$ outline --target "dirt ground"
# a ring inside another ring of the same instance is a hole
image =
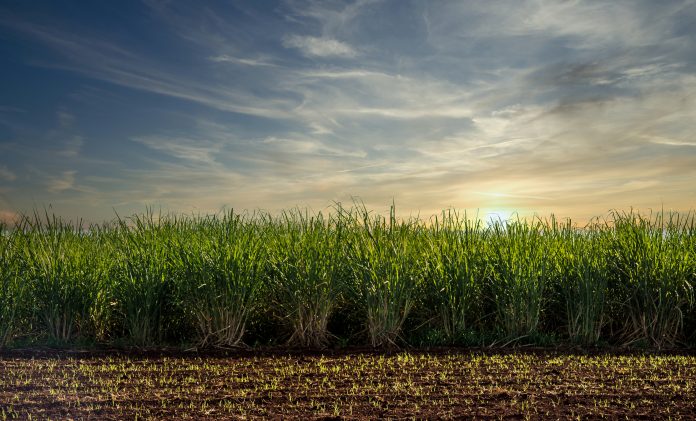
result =
[[[205,354],[175,352],[61,351],[32,350],[0,352],[0,418],[65,419],[371,419],[379,418],[475,419],[566,419],[570,418],[649,419],[696,419],[696,355],[660,354],[581,353],[550,351],[506,351],[440,350],[389,353],[353,350],[336,352],[248,352]]]

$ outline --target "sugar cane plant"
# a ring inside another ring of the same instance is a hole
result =
[[[684,217],[678,214],[661,212],[651,217],[633,213],[616,213],[614,214],[615,236],[609,249],[618,287],[627,299],[623,304],[627,316],[623,334],[624,344],[631,344],[638,341],[659,348],[674,346],[680,333],[684,318],[684,313],[693,302],[693,286],[691,282],[695,256],[689,244],[691,240],[687,234],[693,231],[694,222],[693,213]]]
[[[558,285],[565,312],[566,328],[569,339],[574,343],[585,345],[594,345],[599,341],[602,330],[608,321],[608,279],[609,281],[607,256],[603,251],[603,247],[607,244],[608,234],[605,224],[594,222],[583,229],[577,229],[569,223],[554,230],[556,236],[553,247],[558,265]]]
[[[167,325],[170,321],[166,316],[173,316],[174,272],[172,267],[177,233],[177,219],[164,216],[155,217],[153,212],[142,215],[136,215],[128,219],[119,219],[117,232],[115,239],[118,243],[115,263],[112,274],[115,278],[114,298],[117,306],[121,324],[127,339],[134,344],[144,346],[161,342],[164,338]]]
[[[248,318],[258,303],[258,296],[264,281],[266,258],[259,226],[249,221],[248,216],[231,211],[220,218],[215,216],[195,221],[190,219],[179,221],[179,231],[186,234],[177,236],[174,254],[177,287],[181,305],[193,319],[197,334],[197,344],[202,347],[232,347],[239,346],[243,338]]]
[[[514,339],[533,335],[538,332],[540,317],[545,301],[549,271],[549,250],[545,247],[542,221],[536,219],[530,222],[517,220],[495,221],[491,227],[491,237],[493,272],[490,285],[490,297],[493,301],[496,311],[498,326],[506,337]]]
[[[439,324],[448,342],[452,343],[466,333],[472,330],[480,319],[483,310],[482,301],[483,287],[490,273],[490,267],[486,257],[488,251],[485,231],[482,226],[482,221],[467,219],[466,215],[462,218],[455,210],[442,211],[441,217],[435,217],[426,233],[428,247],[426,253],[424,283],[425,294],[430,298],[428,302],[437,312]]]
[[[21,243],[24,237],[23,230],[19,229],[10,231],[5,224],[0,223],[0,349],[10,343],[21,326],[23,316],[22,312],[28,290],[27,286],[21,277],[25,271],[25,261],[19,256]]]
[[[401,329],[417,298],[414,294],[422,278],[422,273],[419,255],[415,252],[419,246],[419,241],[424,240],[422,226],[415,220],[397,222],[395,214],[395,209],[392,205],[388,219],[378,215],[373,216],[364,208],[354,214],[357,227],[362,221],[362,229],[353,229],[354,236],[350,241],[350,258],[355,280],[354,290],[357,301],[363,308],[370,344],[374,346],[395,346],[402,333]]]
[[[346,268],[345,249],[346,226],[340,214],[326,218],[322,213],[312,216],[298,210],[284,213],[272,223],[269,238],[270,258],[272,269],[270,278],[273,303],[280,312],[282,322],[286,325],[289,332],[288,344],[306,347],[325,347],[329,342],[328,322],[337,306],[342,287],[348,275]]]
[[[94,237],[90,235],[90,231],[79,224],[74,225],[46,213],[44,219],[36,213],[33,219],[25,219],[25,238],[23,250],[24,258],[27,263],[27,276],[31,286],[32,303],[36,310],[36,314],[44,324],[45,331],[52,340],[61,343],[68,342],[89,328],[89,312],[93,305],[94,289],[98,287],[104,275],[95,259]]]

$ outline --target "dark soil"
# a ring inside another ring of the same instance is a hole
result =
[[[593,418],[654,419],[696,419],[696,356],[681,354],[659,354],[552,351],[481,351],[439,349],[427,351],[390,352],[361,351],[305,352],[262,351],[190,353],[174,351],[60,351],[50,350],[6,351],[0,354],[0,418],[77,419],[270,419],[480,418],[541,419]]]

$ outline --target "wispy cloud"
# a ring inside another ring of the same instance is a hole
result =
[[[248,66],[269,67],[277,67],[278,65],[267,60],[262,58],[247,58],[235,57],[224,54],[208,58],[213,62],[222,63],[228,63],[239,64]]]
[[[283,40],[283,45],[288,48],[297,48],[303,55],[311,57],[343,57],[350,58],[355,57],[358,53],[353,47],[346,43],[332,38],[294,35],[288,35]]]
[[[0,113],[25,113],[28,112],[24,109],[17,107],[0,105]]]
[[[504,193],[494,192],[486,192],[474,191],[474,193],[481,195],[499,198],[507,198],[522,199],[545,200],[553,200],[549,197],[529,195],[517,194]]]
[[[323,33],[327,34],[350,33],[356,25],[356,23],[362,15],[368,11],[369,7],[384,2],[381,0],[358,0],[351,2],[339,2],[304,0],[292,0],[288,2],[292,12],[286,18],[292,21],[309,19],[319,24]]]
[[[11,224],[19,219],[19,215],[15,212],[10,210],[4,210],[0,209],[0,223]]]
[[[696,147],[696,141],[686,141],[675,139],[661,137],[655,136],[651,136],[653,137],[649,137],[650,141],[653,143],[661,145],[678,146],[687,146]]]
[[[159,136],[135,137],[133,141],[143,144],[149,148],[186,162],[202,165],[215,166],[216,162],[215,155],[220,152],[220,145],[213,142],[197,139],[193,139]]]
[[[63,149],[58,152],[58,156],[59,155],[66,157],[73,158],[79,156],[81,150],[85,142],[83,137],[78,135],[73,135],[68,138],[64,143]]]
[[[73,124],[75,120],[75,116],[72,114],[64,110],[58,110],[56,114],[61,128],[70,128]]]
[[[17,179],[17,177],[15,173],[8,169],[8,167],[4,165],[0,165],[0,180],[9,181],[13,181]]]
[[[220,110],[272,118],[290,118],[288,111],[295,103],[281,99],[268,100],[257,97],[253,94],[231,86],[215,86],[177,74],[175,69],[164,68],[156,62],[145,56],[123,48],[108,41],[93,39],[86,39],[60,29],[46,27],[32,23],[17,21],[0,21],[0,23],[31,36],[52,47],[66,58],[62,63],[39,61],[33,61],[35,65],[52,68],[68,70],[94,78],[130,88],[200,103]]]
[[[60,175],[47,179],[46,182],[47,191],[51,193],[60,193],[75,188],[75,176],[78,171],[63,171]]]

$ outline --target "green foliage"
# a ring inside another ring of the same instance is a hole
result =
[[[530,222],[514,221],[495,221],[491,227],[490,239],[492,250],[489,257],[492,261],[493,271],[490,287],[491,298],[495,306],[498,326],[507,337],[529,336],[537,333],[541,312],[545,302],[545,295],[550,268],[550,251],[545,246],[545,238],[542,230],[547,227],[538,220]]]
[[[36,214],[33,219],[25,219],[24,239],[22,248],[23,258],[26,263],[26,275],[36,315],[44,324],[46,332],[53,342],[65,343],[90,330],[90,311],[93,307],[95,292],[105,274],[99,260],[94,261],[97,237],[88,229],[83,229],[81,224],[75,225],[47,215],[42,219]]]
[[[354,297],[365,313],[365,320],[371,346],[395,346],[401,334],[401,329],[415,302],[414,293],[422,278],[420,257],[416,252],[421,241],[425,240],[423,233],[424,229],[416,220],[397,222],[394,206],[391,206],[389,220],[379,215],[372,216],[364,207],[354,214],[356,226],[351,242],[350,257],[355,278]],[[356,218],[362,219],[362,230],[358,229],[360,221]]]
[[[182,220],[179,224],[173,251],[176,283],[181,307],[193,318],[197,333],[197,340],[200,346],[233,347],[239,345],[244,334],[248,317],[255,308],[264,277],[265,256],[261,237],[258,232],[259,227],[248,222],[243,215],[235,214],[232,210],[221,218],[211,217],[201,220]]]
[[[145,346],[160,343],[164,338],[167,323],[172,323],[166,316],[172,313],[174,283],[173,256],[176,252],[177,219],[160,216],[156,219],[153,213],[142,215],[136,215],[127,220],[120,220],[114,240],[117,242],[116,262],[112,273],[114,277],[114,301],[127,337],[133,344]]]
[[[599,341],[602,329],[607,322],[608,290],[608,260],[604,249],[608,236],[603,226],[597,224],[588,229],[580,231],[567,224],[559,233],[555,244],[559,262],[560,272],[559,284],[566,313],[567,332],[572,342],[584,345],[594,345]]]
[[[20,248],[22,235],[21,231],[8,231],[5,225],[0,222],[0,349],[11,342],[21,322],[21,316],[22,306],[26,299],[27,288],[26,283],[22,281],[24,261],[20,255]]]
[[[271,268],[270,284],[272,300],[280,314],[283,323],[287,325],[290,333],[288,344],[306,347],[325,347],[330,341],[328,323],[338,304],[342,286],[348,277],[344,251],[345,245],[346,227],[341,216],[325,218],[321,213],[315,216],[309,216],[305,211],[284,212],[278,219],[269,223],[270,230],[268,239]]]
[[[690,214],[685,219],[676,214],[662,212],[651,217],[632,213],[614,213],[615,230],[610,249],[612,266],[618,281],[617,286],[627,298],[624,304],[627,317],[623,333],[625,343],[643,342],[658,348],[674,345],[680,334],[683,323],[685,309],[693,304],[693,262],[696,258],[694,251],[691,247],[694,221]]]
[[[482,301],[483,287],[490,274],[490,267],[487,257],[488,247],[487,232],[482,229],[482,222],[468,220],[465,215],[463,219],[454,211],[450,210],[442,213],[441,217],[436,217],[427,232],[427,247],[425,253],[426,271],[424,278],[424,294],[430,307],[437,310],[438,325],[446,337],[446,342],[453,343],[477,324],[483,310]]]
[[[176,342],[196,343],[201,347],[232,347],[247,342],[321,348],[337,344],[383,346],[410,344],[548,344],[563,341],[584,345],[611,344],[668,348],[696,338],[693,287],[696,282],[696,214],[659,213],[646,216],[635,213],[613,213],[605,222],[597,220],[583,228],[549,219],[499,221],[486,225],[450,210],[426,222],[416,218],[398,219],[393,206],[388,217],[369,212],[362,204],[346,209],[338,205],[327,214],[295,210],[274,216],[264,213],[185,217],[147,213],[87,228],[48,215],[23,218],[13,229],[0,225],[0,347],[22,335],[59,344],[89,341],[153,346]]]

